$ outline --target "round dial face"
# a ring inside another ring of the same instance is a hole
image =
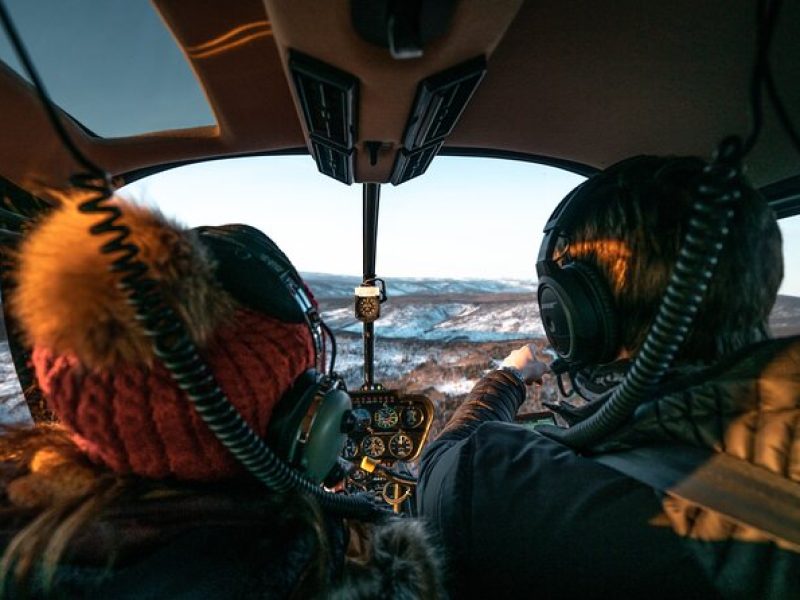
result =
[[[359,449],[358,445],[352,438],[348,437],[346,440],[344,448],[342,454],[345,458],[350,459],[354,458],[358,455]]]
[[[361,442],[361,448],[366,455],[372,458],[377,458],[383,455],[386,449],[383,440],[375,436],[368,436]]]
[[[365,298],[360,298],[360,306],[362,314],[364,317],[373,319],[377,318],[379,311],[379,302],[377,298],[369,297]]]
[[[415,428],[424,422],[424,415],[423,411],[417,408],[406,408],[402,414],[402,419],[404,427],[409,428]]]
[[[389,449],[392,455],[398,458],[402,459],[412,455],[414,448],[413,440],[407,435],[403,433],[398,433],[391,438],[389,442]]]
[[[397,412],[393,407],[385,406],[374,413],[373,419],[376,426],[382,429],[390,429],[396,426],[399,421],[399,416]]]

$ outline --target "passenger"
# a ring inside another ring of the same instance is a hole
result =
[[[74,203],[66,202],[26,237],[19,252],[13,311],[33,349],[32,358],[38,382],[60,423],[7,432],[1,439],[3,505],[0,532],[4,553],[1,566],[4,597],[183,598],[304,598],[439,597],[437,557],[418,522],[391,523],[375,528],[374,535],[349,538],[343,519],[323,513],[315,500],[300,493],[273,494],[249,475],[212,434],[158,359],[118,284],[120,274],[111,272],[100,248],[110,237],[90,235],[89,226],[100,218],[77,211]],[[226,395],[259,436],[265,436],[275,406],[297,377],[316,363],[312,335],[305,323],[290,323],[243,305],[218,283],[217,276],[230,279],[235,273],[215,273],[215,262],[195,232],[185,230],[148,210],[119,201],[125,221],[169,304],[180,314]]]
[[[743,183],[742,196],[706,299],[670,373],[658,389],[623,427],[582,454],[546,436],[512,423],[530,385],[547,373],[549,367],[536,359],[535,343],[511,352],[500,368],[482,377],[441,434],[422,454],[418,503],[422,514],[437,526],[449,554],[450,582],[458,597],[626,598],[631,597],[674,597],[800,598],[800,547],[657,490],[591,458],[616,451],[666,442],[684,450],[692,445],[731,455],[798,483],[800,477],[800,338],[767,340],[767,321],[782,278],[781,236],[771,209],[753,188]],[[581,408],[561,409],[571,421],[596,410],[622,378],[641,346],[659,306],[677,257],[697,180],[704,165],[699,159],[637,157],[608,168],[578,187],[577,195],[588,195],[568,236],[568,258],[595,269],[609,290],[621,337],[608,359],[591,364],[576,379],[599,398]]]

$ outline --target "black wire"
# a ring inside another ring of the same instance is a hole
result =
[[[711,163],[704,168],[692,207],[692,212],[677,260],[654,321],[626,377],[597,412],[566,430],[555,427],[541,426],[539,432],[575,448],[589,447],[622,426],[641,403],[649,397],[671,365],[688,334],[708,290],[737,204],[741,196],[739,186],[742,150],[742,143],[739,138],[729,137],[721,143]]]
[[[768,97],[784,130],[789,137],[796,150],[800,153],[800,135],[795,127],[785,106],[780,97],[774,77],[769,64],[769,48],[774,37],[778,14],[781,7],[781,0],[760,0],[758,5],[759,25],[759,56],[757,63],[759,77],[754,76],[754,86],[757,82],[760,91],[762,84],[766,89]],[[751,144],[745,144],[745,155],[755,143],[754,138]],[[759,101],[759,112],[763,109]]]
[[[793,144],[798,153],[800,153],[800,135],[794,126],[783,102],[781,100],[772,73],[768,71],[766,77],[766,82],[767,91],[780,122]]]
[[[106,177],[105,171],[100,168],[86,157],[74,143],[63,124],[47,91],[32,62],[28,53],[6,8],[5,3],[0,0],[0,17],[13,48],[33,84],[42,105],[47,113],[51,123],[64,144],[75,159],[90,172],[97,177]]]
[[[122,214],[118,206],[105,203],[112,197],[113,189],[109,175],[85,157],[72,142],[54,107],[3,4],[0,0],[0,16],[16,52],[32,80],[42,103],[56,132],[73,157],[89,171],[74,175],[70,180],[74,186],[96,193],[78,206],[80,212],[103,215],[104,219],[90,228],[90,233],[95,236],[112,235],[101,247],[101,254],[113,256],[111,270],[121,274],[120,285],[145,333],[151,339],[156,356],[161,360],[178,386],[184,391],[200,416],[221,443],[260,481],[273,491],[284,492],[292,489],[313,495],[323,508],[345,516],[366,519],[381,519],[389,514],[367,498],[328,493],[283,462],[258,436],[227,399],[177,314],[166,302],[156,281],[147,276],[149,267],[138,258],[139,249],[130,239],[131,230],[121,222]]]
[[[563,398],[568,398],[572,396],[576,393],[573,386],[568,393],[565,389],[563,379],[564,373],[559,373],[556,377],[558,387],[561,394]]]
[[[568,373],[573,392],[578,394],[577,395],[585,401],[590,402],[594,400],[586,396],[581,389],[581,387],[572,371]]]
[[[759,0],[757,7],[757,22],[756,55],[751,82],[750,96],[751,102],[752,119],[751,130],[743,145],[742,156],[747,155],[753,148],[762,131],[763,123],[763,108],[762,93],[765,83],[771,78],[769,64],[769,50],[774,36],[775,26],[780,8],[780,0]]]
[[[322,328],[326,334],[330,341],[331,345],[331,355],[329,363],[328,374],[329,376],[333,376],[335,372],[335,367],[337,355],[337,343],[335,337],[333,333],[329,327],[324,321],[320,319],[320,323]]]

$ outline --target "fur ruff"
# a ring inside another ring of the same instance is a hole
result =
[[[92,235],[88,229],[103,220],[104,216],[83,213],[78,210],[79,198],[67,199],[43,219],[22,242],[17,259],[16,286],[10,305],[30,345],[46,348],[57,354],[73,354],[89,370],[105,370],[121,364],[150,364],[154,358],[151,343],[136,320],[132,309],[119,285],[121,275],[109,269],[115,256],[101,253],[101,246],[114,238],[112,234]],[[158,282],[166,300],[179,314],[196,343],[202,346],[210,340],[215,330],[233,311],[234,301],[215,280],[213,261],[194,233],[171,222],[158,212],[114,198],[124,217],[120,221],[131,229],[130,240],[140,248],[139,258],[149,267],[148,276]]]
[[[444,589],[443,550],[435,544],[423,521],[418,519],[398,519],[364,532],[365,546],[357,559],[349,558],[341,583],[323,597],[334,600],[364,600],[378,598],[391,598],[401,600],[442,600],[448,597]]]

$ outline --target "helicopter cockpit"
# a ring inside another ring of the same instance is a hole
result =
[[[533,338],[559,378],[530,391],[517,423],[545,431],[566,423],[546,406],[578,392],[573,372],[558,361],[570,353],[547,339],[557,326],[536,297],[536,249],[557,201],[586,178],[632,154],[693,155],[728,161],[731,135],[740,136],[735,163],[768,200],[782,226],[787,276],[771,320],[776,335],[800,334],[800,281],[792,259],[800,242],[800,140],[799,5],[792,3],[675,2],[644,7],[638,2],[429,1],[395,2],[388,0],[183,2],[37,3],[2,0],[5,35],[0,36],[0,192],[0,240],[11,247],[72,188],[89,193],[80,210],[106,217],[98,235],[116,235],[108,250],[117,269],[131,276],[122,284],[164,362],[221,442],[268,488],[309,492],[326,508],[358,519],[386,513],[416,516],[417,460],[475,382],[515,345]],[[224,269],[237,270],[254,256],[270,255],[253,270],[253,278],[278,282],[293,313],[313,331],[321,380],[280,422],[281,453],[257,437],[209,380],[201,355],[177,332],[139,264],[111,194],[172,214],[207,237]],[[25,398],[11,419],[45,421],[53,418],[31,373],[29,350],[6,310],[10,355]],[[267,243],[243,236],[230,247],[203,228],[237,221],[259,226],[269,237]],[[329,409],[330,428],[316,417],[337,389],[349,397]],[[273,240],[295,261],[300,272],[272,253]],[[2,291],[13,291],[13,269],[5,268]]]

